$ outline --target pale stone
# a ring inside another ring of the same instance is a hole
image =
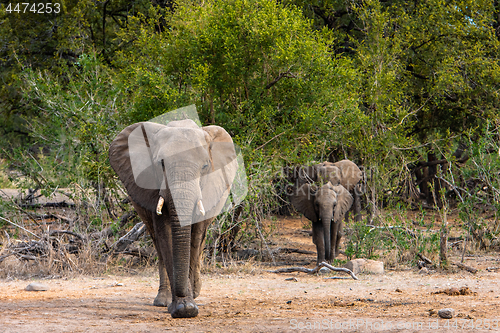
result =
[[[25,289],[27,291],[45,291],[49,289],[48,287],[42,284],[37,282],[32,282],[34,283],[30,283]]]
[[[350,269],[355,275],[360,273],[377,274],[384,274],[384,266],[383,262],[367,259],[360,258],[351,260],[344,265],[344,267]]]

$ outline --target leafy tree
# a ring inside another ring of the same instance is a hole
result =
[[[126,105],[126,101],[114,82],[112,71],[98,59],[97,55],[81,55],[76,65],[79,70],[63,79],[48,72],[28,70],[24,73],[24,93],[27,99],[35,101],[39,111],[38,118],[31,119],[28,126],[31,136],[40,147],[51,147],[34,156],[22,149],[16,150],[11,159],[26,176],[35,183],[30,186],[40,188],[45,191],[54,191],[59,187],[68,187],[94,188],[97,199],[96,208],[109,199],[106,190],[114,177],[107,158],[109,144],[120,127],[118,114]]]
[[[54,10],[50,13],[39,14],[32,11],[30,6],[26,7],[22,1],[2,1],[0,5],[0,82],[0,131],[1,135],[0,148],[9,149],[13,146],[24,145],[25,149],[31,146],[30,134],[26,129],[26,119],[37,118],[38,109],[23,99],[21,90],[23,84],[20,73],[27,68],[47,70],[63,78],[71,73],[72,66],[82,54],[96,52],[109,63],[115,51],[123,47],[116,40],[116,32],[128,28],[128,17],[142,11],[147,16],[152,5],[151,1],[143,0],[128,1],[118,0],[97,1],[85,0],[81,1],[65,0],[56,2],[61,5],[58,13]],[[7,7],[10,3],[11,12],[7,12]],[[19,12],[13,11],[18,4]],[[169,1],[160,1],[165,5]]]
[[[332,0],[328,1],[291,1],[301,6],[304,12],[314,18],[317,27],[326,26],[343,40],[341,45],[333,43],[332,48],[346,56],[357,60],[356,67],[364,75],[363,102],[367,114],[379,110],[373,114],[388,128],[393,128],[404,119],[403,125],[409,130],[407,134],[422,142],[443,136],[463,133],[472,127],[484,127],[484,120],[497,118],[496,108],[498,104],[499,69],[498,64],[498,3],[489,1],[460,1],[446,2],[439,0],[420,2],[397,0],[385,1],[373,0],[355,1]],[[380,114],[386,114],[388,118],[380,118]]]
[[[326,33],[312,31],[310,23],[303,18],[299,10],[292,6],[283,6],[273,1],[235,0],[226,2],[208,1],[198,4],[187,1],[179,1],[175,11],[168,19],[169,29],[152,36],[152,24],[142,26],[141,34],[132,36],[122,35],[125,41],[133,38],[134,48],[140,50],[140,54],[123,54],[120,64],[128,63],[126,87],[132,92],[136,107],[131,114],[131,120],[143,120],[191,100],[200,106],[202,122],[221,124],[231,132],[237,143],[245,149],[247,162],[269,157],[286,159],[292,162],[309,160],[326,149],[323,140],[334,141],[340,137],[335,124],[357,110],[356,84],[355,72],[350,61],[333,56],[328,47],[331,37]]]

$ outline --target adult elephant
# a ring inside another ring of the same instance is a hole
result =
[[[353,162],[347,159],[336,162],[324,162],[310,166],[300,166],[293,169],[288,178],[294,183],[294,188],[300,188],[303,184],[321,183],[325,183],[329,181],[334,185],[340,184],[350,192],[354,199],[354,212],[356,220],[361,220],[360,207],[361,181],[363,178],[363,173],[359,167]],[[346,213],[346,220],[348,216]]]
[[[304,184],[295,191],[289,195],[292,205],[307,218],[312,221],[313,241],[317,249],[317,264],[325,260],[331,261],[338,255],[341,232],[342,221],[346,213],[352,205],[353,199],[348,190],[341,185],[334,185],[329,181],[319,187],[314,184]]]
[[[172,317],[195,317],[198,313],[198,308],[194,300],[199,294],[201,287],[200,272],[202,251],[208,225],[221,210],[228,196],[237,168],[236,154],[230,135],[220,126],[209,126],[201,128],[192,120],[171,121],[168,125],[146,122],[136,123],[125,128],[110,145],[109,154],[110,163],[125,186],[134,207],[146,225],[151,236],[158,254],[160,283],[154,305],[167,306]]]

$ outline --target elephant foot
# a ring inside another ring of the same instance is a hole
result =
[[[171,294],[169,289],[159,289],[158,293],[153,303],[154,306],[162,307],[166,307],[171,303],[172,299]]]
[[[196,317],[198,314],[198,308],[192,297],[181,297],[174,299],[172,303],[168,306],[168,310],[172,317],[173,318],[185,318]]]

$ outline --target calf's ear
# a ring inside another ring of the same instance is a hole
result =
[[[317,222],[318,219],[314,204],[315,196],[314,186],[309,184],[305,184],[294,190],[296,191],[288,195],[292,204],[298,212],[302,213],[305,217],[313,222]]]
[[[353,198],[347,189],[345,189],[342,185],[332,186],[337,195],[337,203],[335,208],[334,217],[334,222],[341,222],[347,212],[351,207],[353,202]]]

